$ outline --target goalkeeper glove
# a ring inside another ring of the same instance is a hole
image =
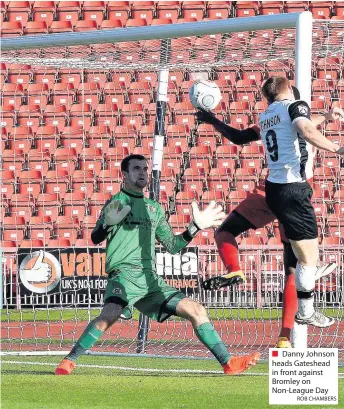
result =
[[[105,210],[104,223],[103,227],[105,228],[110,227],[107,231],[111,231],[113,227],[121,222],[128,214],[131,210],[131,207],[127,205],[122,206],[122,204],[120,200],[114,200],[106,206]]]
[[[190,225],[189,224],[188,231],[192,238],[198,233],[198,231],[212,227],[217,227],[221,225],[225,219],[227,215],[222,211],[223,209],[221,205],[216,205],[216,201],[211,201],[204,211],[200,211],[197,202],[192,202],[193,223],[192,221]]]

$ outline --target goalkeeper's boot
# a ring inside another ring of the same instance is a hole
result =
[[[291,343],[288,339],[287,337],[279,337],[278,341],[276,345],[276,348],[292,348]]]
[[[120,315],[120,318],[124,320],[130,320],[132,317],[133,307],[127,307],[129,306],[125,307]]]
[[[223,365],[224,373],[228,375],[237,375],[254,366],[260,358],[261,354],[257,352],[249,355],[239,356],[232,356],[227,363],[228,364]]]
[[[246,280],[246,278],[244,274],[241,270],[235,272],[231,272],[225,275],[212,277],[212,278],[205,280],[201,285],[204,290],[217,290],[223,287],[225,287],[237,284],[243,284]]]
[[[74,369],[75,369],[76,365],[73,361],[68,359],[69,358],[64,358],[56,369],[55,371],[55,375],[70,375]]]
[[[315,276],[315,280],[317,280],[323,277],[325,277],[332,273],[337,267],[337,263],[333,262],[332,262],[330,263],[329,263],[319,267],[316,272]]]
[[[303,318],[298,315],[298,313],[295,317],[295,320],[298,324],[313,325],[313,326],[323,328],[332,326],[336,322],[334,318],[332,317],[327,317],[319,311],[315,311],[311,317],[307,318]]]

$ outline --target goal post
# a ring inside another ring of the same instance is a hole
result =
[[[129,153],[149,151],[152,158],[150,197],[156,199],[164,190],[164,198],[172,199],[168,190],[173,178],[173,200],[164,201],[176,232],[183,230],[176,217],[176,196],[188,183],[192,187],[207,186],[202,193],[193,191],[206,204],[210,190],[222,192],[222,202],[227,205],[227,189],[233,190],[231,205],[236,203],[241,189],[251,186],[252,179],[238,187],[235,168],[230,168],[229,183],[218,180],[207,182],[211,166],[204,172],[203,164],[222,166],[237,164],[243,159],[232,146],[234,159],[219,152],[223,142],[215,132],[209,135],[209,128],[197,124],[187,102],[187,88],[193,80],[200,78],[218,81],[225,97],[216,114],[237,126],[247,126],[259,112],[259,83],[271,72],[286,71],[300,91],[301,97],[310,103],[312,88],[312,59],[315,53],[324,58],[339,54],[343,58],[343,50],[329,42],[312,52],[312,13],[306,12],[149,27],[3,38],[1,42],[3,63],[31,66],[33,77],[48,85],[31,98],[29,85],[21,87],[22,72],[8,73],[9,82],[16,77],[18,86],[15,91],[27,96],[33,105],[41,104],[41,112],[18,113],[13,129],[28,128],[25,138],[14,132],[10,143],[19,147],[23,139],[30,137],[36,145],[25,153],[26,163],[35,164],[46,184],[59,189],[69,183],[70,190],[63,191],[63,213],[71,218],[84,206],[91,214],[84,215],[77,232],[86,236],[91,225],[88,218],[102,204],[93,197],[90,170],[98,186],[96,193],[111,192],[119,185],[120,178],[107,179],[110,172],[118,176],[119,152],[124,150]],[[267,356],[268,346],[274,346],[280,321],[282,278],[281,249],[273,244],[258,246],[241,244],[240,255],[248,280],[247,284],[214,292],[204,292],[199,285],[203,277],[225,273],[212,239],[212,231],[207,231],[197,243],[178,255],[172,256],[157,248],[157,271],[172,285],[177,286],[207,307],[216,328],[230,349],[241,353],[257,349]],[[33,293],[22,287],[19,270],[24,257],[40,249],[19,249],[23,256],[4,255],[3,295],[6,328],[3,333],[3,353],[34,352],[60,353],[70,348],[80,335],[85,323],[93,318],[101,307],[104,279],[104,248],[90,245],[78,247],[77,241],[68,249],[63,244],[52,248],[44,242],[44,251],[61,264],[61,281],[53,292]],[[189,323],[175,319],[160,324],[140,318],[136,312],[132,321],[119,321],[94,349],[98,353],[144,353],[182,357],[193,356],[208,357],[208,352],[198,343]],[[325,260],[334,256],[339,268],[332,283],[322,281],[317,290],[317,303],[323,308],[329,308],[337,318],[342,318],[343,263],[340,248],[335,247],[332,252],[324,247],[320,251]],[[311,330],[310,345],[343,347],[340,321],[333,332]],[[55,167],[45,169],[46,159],[37,160],[38,147],[52,141],[52,135],[43,134],[42,125],[56,129],[57,150],[65,157],[57,157],[51,147],[46,148]],[[251,88],[240,87],[232,80],[248,73],[251,64],[261,68],[255,68],[257,83]],[[47,190],[39,192],[33,204],[38,212],[51,213],[51,217],[62,217],[45,203]],[[273,29],[270,48],[265,48],[261,54],[254,52],[254,44],[269,43],[257,34]],[[52,221],[54,228],[49,231],[57,241],[73,230]],[[329,36],[333,27],[343,28],[343,23],[316,22],[324,36]],[[244,107],[238,115],[231,103],[246,101],[254,112]],[[291,30],[285,38],[286,46],[279,49],[276,41],[284,30]],[[298,346],[307,342],[307,333],[302,333],[296,340]],[[201,154],[193,151],[199,143],[208,146]],[[25,184],[24,179],[18,183],[36,190],[34,179]],[[164,148],[172,148],[173,155],[163,159]],[[30,225],[25,234],[40,237]],[[144,78],[146,86],[138,89],[139,78]],[[22,225],[12,227],[11,232],[22,231]],[[87,200],[75,195],[80,191],[85,192]],[[191,172],[194,157],[198,173]],[[184,213],[185,205],[183,196],[179,205]],[[20,216],[23,207],[12,206]],[[91,145],[97,153],[90,157]],[[59,172],[63,171],[49,180],[53,171]],[[4,93],[4,99],[11,101],[11,96]],[[142,329],[137,344],[138,326]],[[234,37],[234,33],[242,33],[242,37]],[[190,214],[182,213],[186,221]],[[193,47],[198,40],[200,47]]]

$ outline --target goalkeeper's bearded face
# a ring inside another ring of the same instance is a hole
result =
[[[124,182],[127,188],[136,188],[143,189],[147,186],[148,180],[148,165],[146,161],[144,160],[131,159],[128,165],[128,171],[123,173],[124,178]]]

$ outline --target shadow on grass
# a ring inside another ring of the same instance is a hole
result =
[[[5,369],[7,370],[2,370],[1,373],[2,377],[4,375],[47,375],[54,374],[53,371],[35,371],[21,370],[17,370]]]
[[[212,378],[223,377],[223,374],[187,374],[179,373],[181,374],[173,373],[135,373],[124,371],[115,371],[113,372],[107,372],[101,373],[99,375],[112,377],[110,376],[133,377],[139,377],[172,378],[178,378],[182,377],[193,378],[205,378],[203,377]],[[1,375],[54,375],[54,370],[41,371],[23,370],[11,369],[1,370]],[[85,372],[82,373],[76,372],[72,376],[76,376],[89,375]]]

